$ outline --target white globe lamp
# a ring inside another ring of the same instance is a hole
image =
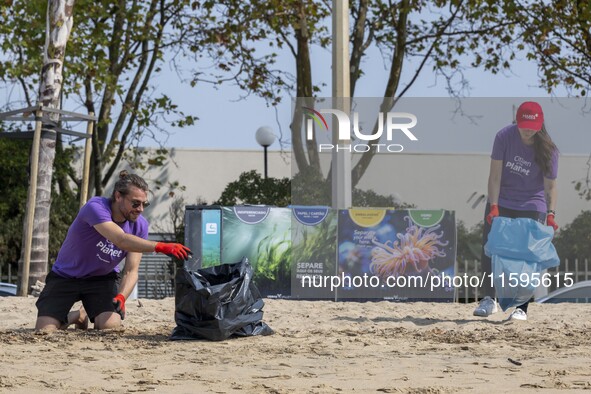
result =
[[[272,128],[268,126],[262,126],[257,129],[255,137],[258,144],[264,148],[264,178],[267,179],[268,168],[267,153],[267,148],[274,143],[276,138]]]

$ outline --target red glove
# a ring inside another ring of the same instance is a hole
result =
[[[555,232],[558,228],[559,227],[555,221],[555,214],[553,213],[549,213],[547,216],[546,221],[548,226],[552,226],[554,230]]]
[[[158,242],[155,247],[155,252],[164,254],[175,257],[181,260],[187,260],[189,255],[192,254],[191,250],[187,247],[181,244],[177,243],[168,243]]]
[[[112,301],[115,308],[115,312],[116,312],[120,315],[122,320],[125,318],[125,303],[126,299],[124,295],[120,293],[114,297]]]
[[[486,218],[488,224],[491,225],[492,223],[492,219],[499,216],[498,204],[491,204],[489,213]]]

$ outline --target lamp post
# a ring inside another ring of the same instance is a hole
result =
[[[268,146],[272,145],[275,140],[275,136],[271,127],[267,126],[263,126],[257,129],[255,137],[257,142],[264,148],[264,178],[267,179],[267,173],[268,175],[267,167],[268,169],[267,160],[267,150]]]

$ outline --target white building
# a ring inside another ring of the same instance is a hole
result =
[[[394,195],[404,202],[413,204],[419,209],[446,209],[455,211],[457,220],[462,220],[469,228],[483,220],[484,206],[486,199],[488,174],[490,162],[489,154],[410,154],[398,153],[377,155],[359,184],[361,189],[372,189],[381,195]],[[172,148],[170,152],[172,160],[162,167],[152,167],[140,174],[149,182],[153,194],[150,198],[153,203],[144,213],[151,223],[151,231],[168,232],[173,228],[168,210],[173,199],[168,193],[173,191],[175,197],[182,197],[187,205],[195,204],[198,199],[211,203],[218,199],[228,183],[237,180],[242,172],[253,170],[263,174],[263,150],[207,150]],[[585,179],[589,168],[589,157],[585,155],[561,155],[559,163],[557,212],[556,219],[560,226],[570,223],[582,210],[591,210],[591,202],[580,198],[574,188],[574,182]],[[289,152],[268,151],[268,176],[276,178],[291,177],[292,169]],[[185,189],[171,189],[167,185],[176,181]],[[155,186],[157,181],[162,185],[158,190]]]

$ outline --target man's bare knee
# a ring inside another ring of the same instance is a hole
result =
[[[119,314],[114,312],[103,312],[97,316],[94,320],[94,328],[97,329],[102,330],[117,329],[121,327],[121,322],[122,322],[121,318]]]
[[[58,330],[59,329],[64,329],[66,326],[56,319],[52,317],[46,316],[38,316],[35,327],[35,331],[49,332]]]

